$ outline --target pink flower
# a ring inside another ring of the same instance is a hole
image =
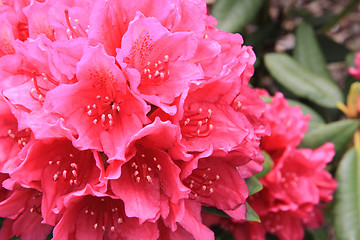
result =
[[[180,168],[174,162],[166,151],[172,148],[176,143],[178,134],[176,126],[168,122],[162,122],[157,118],[155,122],[143,128],[131,141],[127,153],[127,162],[121,166],[121,176],[116,180],[110,181],[111,187],[114,193],[124,201],[126,214],[130,217],[138,217],[142,222],[148,219],[157,219],[160,215],[166,215],[170,214],[164,209],[170,208],[163,206],[170,203],[177,204],[180,199],[186,198],[190,190],[181,183],[180,176]],[[162,141],[166,138],[166,142]]]
[[[235,167],[231,165],[232,161],[225,158],[209,157],[207,158],[199,159],[198,167],[192,171],[191,175],[188,176],[182,181],[191,191],[189,195],[190,199],[200,202],[207,206],[212,206],[222,210],[234,210],[244,203],[248,195],[248,190],[245,182]]]
[[[278,236],[280,240],[302,239],[304,234],[303,228],[305,226],[309,228],[315,228],[320,227],[323,221],[322,213],[319,209],[323,204],[332,200],[332,196],[337,186],[336,182],[329,173],[325,170],[326,164],[331,161],[335,151],[332,144],[328,143],[315,150],[307,149],[296,149],[288,148],[281,154],[278,153],[272,156],[275,162],[274,166],[268,174],[260,180],[264,188],[261,192],[257,193],[249,198],[249,203],[259,215],[263,223],[251,223],[265,229],[259,232],[265,231]],[[264,236],[259,239],[265,239]],[[247,227],[244,231],[248,231]]]
[[[16,119],[9,109],[8,105],[4,102],[0,100],[0,162],[0,172],[7,173],[11,173],[14,169],[20,165],[21,161],[18,156],[20,152],[24,147],[27,148],[27,144],[32,138],[31,130],[27,128],[22,130],[18,128],[18,123]]]
[[[300,108],[298,107],[293,107],[289,106],[286,100],[281,93],[277,93],[272,99],[272,102],[266,106],[266,110],[263,117],[267,120],[270,125],[271,131],[271,136],[265,136],[262,140],[261,148],[266,151],[270,151],[279,149],[283,149],[287,147],[295,147],[299,145],[308,127],[308,121],[310,120],[310,116],[308,115],[304,117]]]
[[[193,56],[197,47],[197,37],[192,33],[185,33],[183,32],[171,33],[154,18],[146,18],[142,15],[138,14],[130,24],[128,30],[125,34],[122,40],[122,47],[119,49],[117,59],[120,64],[124,65],[128,68],[134,68],[138,70],[140,77],[135,77],[130,79],[130,84],[131,88],[135,93],[139,93],[143,99],[154,105],[159,107],[169,114],[174,115],[177,110],[175,106],[171,106],[176,98],[182,94],[186,93],[190,83],[202,78],[202,70],[196,65],[187,60]]]
[[[30,189],[21,187],[15,183],[10,183],[10,180],[6,185],[14,185],[8,189],[12,192],[10,192],[6,199],[0,202],[0,217],[6,217],[0,231],[0,237],[3,239],[9,239],[15,235],[20,237],[25,240],[39,239],[45,239],[51,231],[53,227],[42,223],[41,206],[41,192],[34,189]]]
[[[80,37],[88,37],[87,35],[89,20],[89,14],[91,10],[91,6],[90,1],[52,1],[38,2],[34,1],[28,6],[22,9],[28,20],[29,26],[29,37],[35,39],[41,34],[43,34],[52,41],[74,39]]]
[[[81,190],[88,186],[104,192],[106,191],[106,182],[104,179],[104,171],[100,157],[98,152],[88,150],[80,151],[71,145],[71,141],[65,138],[51,139],[37,140],[28,150],[27,155],[20,167],[15,170],[12,174],[12,178],[17,180],[22,183],[35,188],[41,189],[43,194],[42,201],[42,214],[46,223],[54,225],[57,211],[63,207],[63,199],[69,194],[75,191]]]
[[[106,195],[95,192],[87,188],[83,191],[75,193],[67,197],[63,215],[53,232],[54,240],[61,239],[81,239],[85,238],[90,240],[103,239],[108,239],[112,240],[119,239],[146,239],[153,240],[157,239],[159,235],[157,227],[154,223],[145,222],[140,225],[137,218],[131,218],[127,217],[124,211],[124,204],[122,200],[112,198]]]
[[[73,134],[78,136],[74,143],[77,148],[84,149],[95,149],[99,151],[103,151],[111,158],[124,159],[125,148],[130,138],[138,131],[142,128],[142,124],[146,123],[146,114],[150,108],[140,99],[135,96],[128,87],[124,76],[121,71],[115,63],[114,58],[107,55],[100,45],[96,47],[89,47],[80,62],[78,62],[76,75],[78,82],[74,84],[61,84],[46,95],[45,107],[48,112],[54,112],[60,114],[65,120],[69,127],[75,130]]]
[[[360,79],[360,54],[359,52],[357,53],[356,54],[354,58],[355,67],[351,66],[348,70],[350,75],[351,74],[354,78]]]

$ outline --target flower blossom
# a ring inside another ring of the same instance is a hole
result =
[[[5,239],[15,235],[25,239],[43,239],[52,231],[53,239],[214,239],[214,234],[203,222],[201,215],[202,206],[214,207],[222,210],[238,220],[244,220],[249,192],[245,179],[261,171],[264,160],[260,151],[261,138],[269,134],[269,127],[263,115],[266,105],[248,84],[254,70],[255,55],[251,47],[245,45],[240,34],[227,33],[216,29],[216,20],[207,14],[205,0],[186,1],[182,0],[146,1],[135,0],[55,1],[34,1],[12,0],[0,5],[0,90],[1,139],[0,172],[3,177],[4,195],[0,196],[0,216],[6,219],[0,233]],[[23,228],[29,223],[32,227]]]

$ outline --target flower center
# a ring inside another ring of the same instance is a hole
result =
[[[148,61],[142,72],[141,79],[154,85],[159,85],[169,77],[169,66],[168,68],[169,62],[169,56],[165,55],[162,61],[160,60],[157,61],[153,63],[149,62]]]
[[[47,92],[51,90],[53,88],[59,85],[59,82],[53,79],[46,74],[42,72],[41,76],[37,76],[35,70],[32,74],[31,82],[33,83],[34,87],[35,88],[32,88],[30,92],[30,96],[35,100],[41,102],[39,103],[43,103]]]
[[[191,191],[189,194],[189,198],[193,200],[197,198],[199,196],[207,198],[211,196],[214,192],[213,184],[217,182],[216,181],[220,179],[220,176],[211,171],[211,168],[200,168],[193,170],[192,174],[183,181],[184,185],[188,187]]]
[[[212,110],[210,109],[206,110],[208,111],[203,111],[203,109],[199,107],[198,111],[187,113],[186,112],[184,116],[180,123],[182,134],[184,136],[188,138],[200,137],[202,138],[206,137],[210,135],[213,129],[213,124],[211,124]]]
[[[93,230],[101,229],[102,231],[106,231],[111,230],[109,231],[113,232],[120,227],[119,226],[125,221],[125,215],[123,209],[123,204],[121,204],[121,200],[115,200],[108,197],[103,197],[99,198],[89,197],[90,203],[85,207],[84,212],[88,217],[93,224],[92,226]]]
[[[120,112],[122,103],[121,101],[117,101],[113,98],[111,98],[108,96],[103,97],[97,94],[95,103],[92,105],[88,105],[86,108],[86,112],[89,117],[93,119],[92,121],[94,125],[101,124],[101,126],[107,129],[112,129],[115,120],[118,116]]]
[[[48,163],[49,165],[54,167],[55,174],[53,176],[53,181],[56,182],[60,182],[67,185],[74,186],[78,186],[81,184],[80,177],[81,172],[80,171],[78,164],[81,164],[81,160],[83,159],[83,156],[81,156],[81,153],[77,151],[77,152],[74,151],[71,153],[61,155],[57,155],[51,159]]]
[[[152,179],[157,176],[157,172],[162,170],[162,168],[158,161],[157,157],[152,154],[148,153],[147,154],[138,151],[136,155],[131,159],[129,163],[131,167],[131,170],[133,178],[136,183],[139,183],[143,181],[150,183],[153,183]]]
[[[68,9],[65,9],[64,12],[65,14],[66,24],[68,28],[66,32],[67,34],[69,39],[73,39],[79,37],[88,37],[87,32],[88,34],[88,29],[90,28],[89,24],[86,29],[83,28],[78,19],[74,19],[74,21],[76,24],[76,26],[72,26],[71,22],[71,18],[70,18]]]
[[[31,130],[28,128],[27,128],[20,131],[13,130],[9,129],[8,131],[8,135],[18,144],[20,148],[23,148],[29,141],[31,137]]]

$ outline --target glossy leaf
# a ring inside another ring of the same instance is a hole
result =
[[[325,59],[315,35],[313,28],[307,23],[303,22],[297,27],[296,32],[296,43],[294,51],[294,57],[298,62],[311,71],[323,77],[329,81],[333,81],[330,73],[327,67]]]
[[[202,210],[209,213],[222,217],[228,218],[232,218],[230,216],[225,213],[225,212],[214,207],[210,207],[202,206]]]
[[[263,187],[259,180],[254,176],[253,177],[247,178],[245,179],[247,186],[249,190],[249,196],[254,194],[262,190]]]
[[[338,188],[335,195],[334,218],[335,232],[338,240],[355,240],[360,239],[360,169],[360,154],[352,147],[343,157],[337,170],[336,177],[338,184]]]
[[[283,53],[270,53],[265,55],[264,60],[265,60],[265,64],[270,73],[274,78],[277,81],[283,86],[295,95],[299,97],[305,98],[321,106],[329,108],[336,108],[336,102],[343,102],[343,96],[341,91],[336,84],[310,71],[304,67],[294,59],[288,55]]]
[[[264,157],[264,162],[263,166],[264,166],[263,170],[259,173],[255,174],[255,176],[258,180],[259,179],[263,177],[270,171],[273,166],[273,160],[272,160],[270,155],[264,151],[262,151],[262,153]]]
[[[247,211],[246,216],[246,221],[250,221],[261,222],[259,217],[257,213],[253,210],[251,206],[246,202]]]
[[[230,32],[236,32],[242,29],[246,25],[252,21],[263,4],[264,0],[218,0],[212,7],[211,14],[217,19],[218,23],[217,27],[218,29]]]
[[[344,120],[330,123],[313,130],[306,133],[299,147],[310,148],[316,148],[320,146],[329,141],[334,143],[336,152],[338,154],[344,151],[352,139],[353,135],[359,126],[359,122],[357,120],[353,120],[347,119],[349,120]]]

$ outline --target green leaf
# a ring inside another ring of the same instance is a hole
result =
[[[351,148],[344,156],[340,163],[336,174],[336,178],[338,182],[338,187],[335,195],[334,218],[334,222],[335,232],[338,240],[356,240],[360,239],[360,169],[360,158],[359,153],[356,152],[355,148]]]
[[[263,166],[264,166],[263,170],[261,172],[254,175],[257,179],[259,179],[265,176],[271,169],[273,165],[273,159],[272,161],[271,156],[264,151],[262,151],[262,153],[264,157],[264,162]],[[259,191],[263,188],[261,186],[261,189]]]
[[[309,234],[310,232],[311,238],[313,240],[324,240],[329,239],[329,238],[326,232],[323,228],[318,228],[320,229],[308,230]]]
[[[343,102],[343,96],[341,91],[337,85],[333,82],[331,82],[324,78],[310,71],[297,62],[297,61],[288,55],[283,53],[270,53],[265,55],[264,60],[265,60],[265,64],[271,75],[283,86],[296,96],[305,98],[321,106],[329,108],[336,108],[336,102]]]
[[[355,132],[359,126],[359,120],[346,119],[348,120],[343,120],[327,124],[306,133],[299,147],[310,148],[316,148],[320,146],[329,141],[334,143],[336,152],[338,154],[342,153],[346,148],[351,140]]]
[[[245,26],[252,21],[260,9],[265,0],[219,0],[213,5],[211,13],[218,21],[217,29],[218,29],[230,32],[236,32],[240,30]]]
[[[251,206],[246,202],[247,211],[246,216],[246,221],[250,221],[261,222],[259,217],[257,213],[253,210]]]
[[[247,178],[245,179],[247,186],[249,190],[249,196],[254,194],[262,190],[263,187],[259,180],[254,176],[253,177]]]
[[[218,209],[214,207],[210,207],[202,206],[202,210],[209,213],[222,217],[228,218],[232,218],[231,217],[221,210]]]
[[[327,124],[321,125],[321,126],[306,133],[299,147],[310,148],[316,148],[320,146],[329,141],[334,143],[336,152],[338,154],[342,153],[346,148],[350,142],[355,132],[359,126],[359,120],[346,119],[348,120],[343,120],[334,122]]]
[[[296,32],[296,43],[294,51],[294,58],[301,64],[309,70],[316,74],[317,74],[332,82],[332,77],[327,67],[326,61],[324,56],[318,43],[313,28],[307,23],[303,22],[297,27]]]

